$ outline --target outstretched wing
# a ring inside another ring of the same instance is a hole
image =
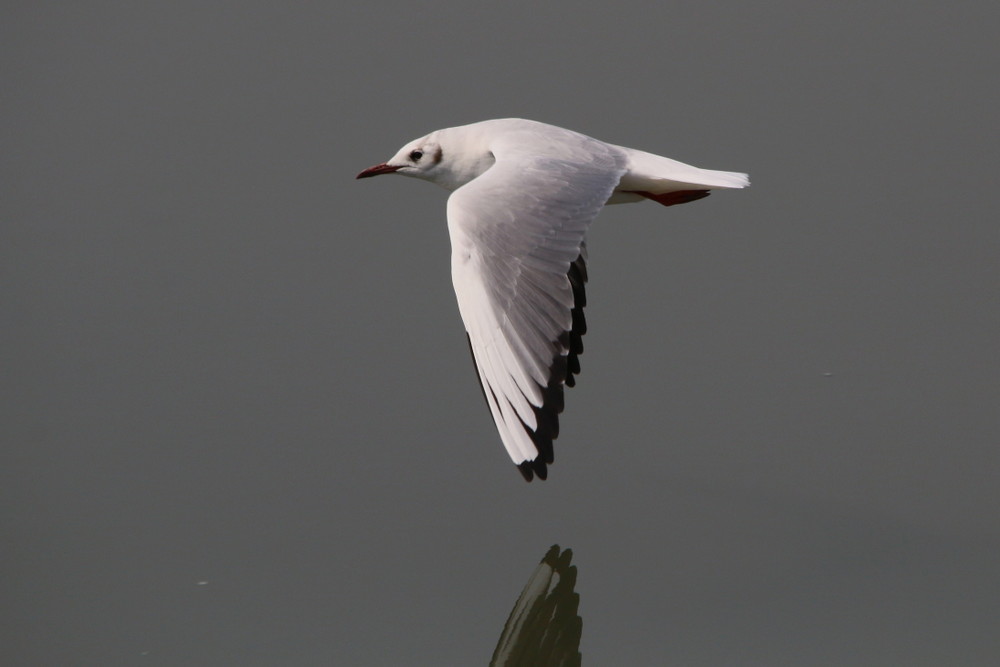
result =
[[[552,441],[558,434],[558,415],[563,409],[563,384],[573,385],[573,374],[580,372],[577,356],[582,350],[584,287],[586,276],[584,240],[587,227],[607,201],[625,170],[625,156],[620,149],[569,131],[537,133],[529,129],[503,134],[490,147],[496,161],[489,170],[454,192],[448,200],[448,223],[452,246],[452,279],[483,392],[507,452],[529,482],[536,474],[544,480],[553,457]]]

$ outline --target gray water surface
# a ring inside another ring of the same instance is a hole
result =
[[[800,3],[436,3],[9,3],[0,22],[3,97],[0,193],[0,376],[3,662],[12,665],[484,665],[536,560],[555,542],[574,549],[584,665],[994,665],[1000,663],[1000,379],[997,226],[998,10],[988,2],[804,5]],[[534,118],[709,168],[750,172],[753,187],[666,209],[649,203],[610,207],[589,234],[588,335],[547,482],[525,484],[503,451],[477,387],[450,283],[444,191],[406,178],[354,181],[356,172],[388,157],[404,142],[437,128],[508,115]]]

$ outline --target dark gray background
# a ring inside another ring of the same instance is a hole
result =
[[[6,3],[0,30],[2,81],[2,368],[3,654],[11,665],[485,665],[520,588],[551,543],[573,548],[579,570],[584,662],[593,665],[996,665],[1000,659],[999,258],[996,3],[749,2],[434,4],[382,2]],[[652,204],[610,207],[592,228],[587,345],[579,386],[570,391],[549,481],[525,485],[503,451],[476,385],[450,283],[444,190],[406,178],[354,181],[354,175],[429,130],[507,115],[537,119],[710,168],[751,172],[753,188],[666,210]]]

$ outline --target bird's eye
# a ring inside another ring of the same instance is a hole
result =
[[[414,150],[409,154],[409,158],[415,162],[419,161],[423,155],[423,152],[420,150]]]

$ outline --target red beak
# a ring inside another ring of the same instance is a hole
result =
[[[358,179],[371,177],[382,174],[391,173],[396,171],[402,167],[400,166],[391,166],[382,162],[382,164],[376,165],[366,169],[359,173],[356,177]]]

